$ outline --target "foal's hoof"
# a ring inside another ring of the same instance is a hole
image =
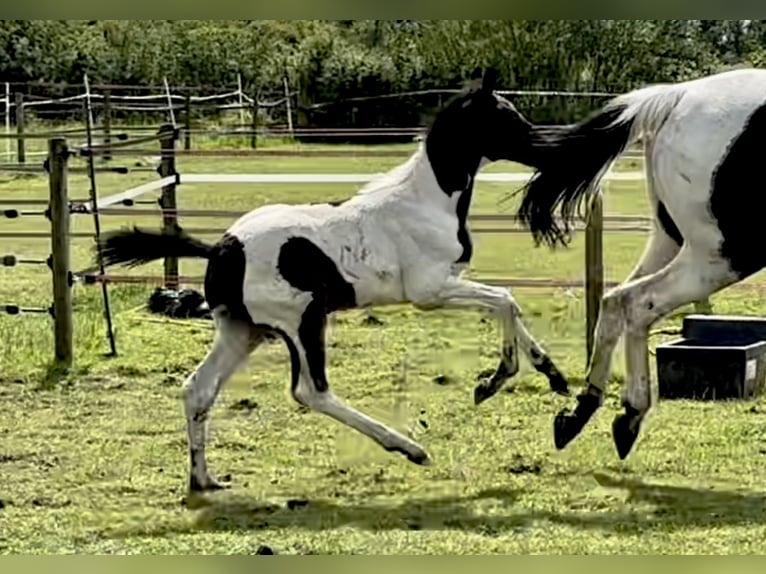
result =
[[[390,452],[397,452],[405,456],[409,461],[422,466],[429,466],[432,462],[429,456],[425,450],[418,448],[414,448],[410,451],[399,445],[391,447],[383,447]]]
[[[562,396],[571,396],[569,388],[568,382],[565,377],[558,372],[549,376],[549,381],[550,389],[554,392]]]
[[[421,466],[432,466],[432,460],[426,452],[423,451],[419,453],[411,453],[407,455],[407,459],[412,462]]]
[[[568,381],[567,380],[556,367],[548,356],[544,356],[541,362],[535,366],[536,370],[542,374],[546,375],[549,381],[550,389],[557,394],[564,396],[570,396]]]
[[[208,476],[203,481],[199,481],[196,476],[192,475],[189,484],[189,492],[201,493],[217,491],[231,488],[230,475],[226,475],[226,482],[221,482],[212,477]]]
[[[496,394],[497,390],[488,385],[484,384],[480,384],[475,387],[474,392],[474,404],[478,405],[486,400]]]
[[[620,459],[624,460],[630,452],[638,436],[640,430],[641,420],[634,415],[626,414],[621,414],[614,418],[612,427],[613,439]]]

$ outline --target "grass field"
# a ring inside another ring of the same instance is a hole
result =
[[[99,289],[78,285],[74,287],[76,366],[63,378],[50,368],[53,326],[46,316],[0,316],[0,553],[255,553],[262,544],[279,553],[430,554],[458,553],[764,553],[766,543],[766,401],[721,402],[664,401],[655,409],[628,461],[618,461],[609,433],[623,366],[620,352],[607,404],[580,438],[560,453],[552,445],[552,418],[568,401],[549,393],[546,381],[525,364],[509,389],[476,408],[471,399],[478,372],[497,363],[499,329],[475,311],[418,312],[406,306],[374,309],[383,325],[368,325],[361,311],[337,315],[330,336],[329,377],[332,388],[352,405],[410,432],[434,455],[433,467],[416,467],[327,418],[299,409],[288,394],[289,359],[281,342],[260,348],[226,387],[213,414],[210,464],[219,476],[231,475],[234,489],[210,496],[206,504],[184,505],[187,457],[180,387],[207,349],[213,333],[209,322],[163,320],[141,309],[152,287],[116,286],[110,288],[119,356],[109,358]],[[578,385],[584,373],[584,304],[582,291],[513,289],[532,331],[546,346],[561,369]],[[583,238],[579,235],[568,250],[535,249],[529,235],[476,235],[477,253],[470,272],[478,277],[497,276],[582,278]],[[285,185],[184,185],[178,191],[180,208],[248,209],[271,202],[339,199],[354,193],[354,185]],[[181,158],[181,172],[380,172],[398,160],[330,159],[221,160]],[[0,268],[0,302],[46,307],[50,301],[50,276],[43,267]],[[605,236],[607,279],[623,279],[642,252],[644,238],[638,232]],[[716,313],[765,313],[759,289],[763,277],[754,277],[746,289],[731,289],[713,298]],[[605,199],[606,214],[646,214],[642,184],[609,183]],[[46,178],[0,176],[0,198],[47,197]],[[508,186],[484,183],[477,186],[472,213],[494,213]],[[46,258],[50,248],[46,240],[0,241],[0,253]],[[99,176],[99,194],[106,195],[151,179],[153,174]],[[48,229],[43,217],[3,220],[3,231]],[[73,241],[74,267],[89,265],[91,240]],[[131,223],[157,225],[159,217],[103,218],[107,229]],[[212,218],[181,221],[189,227],[224,227],[230,220]],[[70,179],[71,196],[87,196],[87,179],[74,175]],[[92,219],[74,215],[74,230],[92,230]],[[202,273],[200,263],[182,261],[182,274]],[[502,163],[486,169],[508,171],[519,167]],[[159,273],[159,263],[135,271]]]

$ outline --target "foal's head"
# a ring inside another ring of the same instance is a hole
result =
[[[496,73],[490,69],[483,76],[474,78],[469,89],[451,99],[436,116],[426,136],[426,150],[440,186],[447,193],[465,189],[471,182],[483,158],[490,161],[507,160],[519,160],[527,147],[531,124],[522,116],[508,100],[494,93]]]

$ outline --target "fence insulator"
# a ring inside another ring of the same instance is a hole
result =
[[[8,209],[3,211],[4,218],[5,217],[10,219],[14,219],[19,217],[19,213],[18,210],[12,209]]]
[[[29,259],[18,258],[12,254],[7,254],[2,256],[1,263],[2,261],[2,266],[8,267],[12,267],[21,264],[49,264],[49,261],[53,261],[50,256],[47,260]]]
[[[38,308],[34,307],[28,308],[21,307],[17,305],[2,305],[0,307],[6,314],[11,315],[18,315],[24,313],[46,313],[54,317],[54,309],[52,305],[47,308]]]

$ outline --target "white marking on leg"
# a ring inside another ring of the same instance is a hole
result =
[[[635,381],[627,386],[625,392],[632,387],[631,396],[623,395],[623,400],[628,400],[633,407],[648,412],[652,404],[652,386],[649,374],[648,337],[648,329],[641,329],[635,326],[626,330],[624,344],[625,351],[626,369],[629,377],[633,373],[637,373]],[[627,283],[655,273],[669,264],[678,254],[681,248],[664,230],[655,217],[653,231],[647,243],[641,258],[625,282]],[[640,375],[644,372],[646,376]]]
[[[190,489],[203,490],[216,487],[217,483],[209,474],[205,455],[205,447],[209,414],[223,385],[247,358],[249,354],[263,339],[263,334],[255,331],[247,324],[222,317],[220,312],[214,312],[217,330],[216,338],[210,351],[194,372],[188,378],[184,384],[184,403],[187,420],[188,443],[190,455]]]
[[[629,344],[627,351],[628,371],[626,385],[623,394],[624,401],[644,415],[651,405],[651,388],[649,376],[648,349],[648,331],[654,323],[681,306],[706,297],[737,280],[737,276],[728,267],[726,262],[707,253],[702,254],[696,253],[690,248],[684,247],[673,261],[655,274],[642,277],[618,288],[623,304],[621,314],[624,318]]]

